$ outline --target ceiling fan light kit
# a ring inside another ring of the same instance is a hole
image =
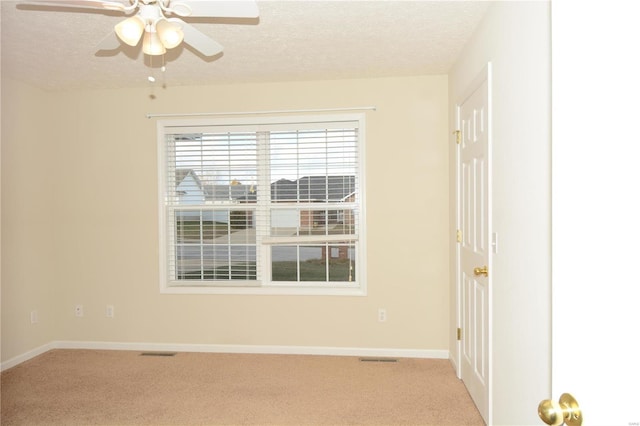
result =
[[[144,53],[148,55],[155,56],[162,55],[166,53],[166,49],[161,40],[158,34],[154,31],[155,32],[145,32],[143,40],[143,44],[142,49]]]
[[[114,29],[119,39],[125,43],[130,46],[136,46],[139,42],[145,29],[144,23],[137,15],[126,19],[115,25]]]
[[[184,39],[184,32],[179,24],[167,19],[160,19],[156,24],[156,30],[159,36],[162,43],[167,49],[171,49],[176,47],[182,43]]]
[[[163,7],[161,2],[145,4],[144,2],[140,7],[138,14],[132,17],[126,19],[117,24],[114,29],[119,38],[125,43],[131,46],[137,46],[144,31],[143,44],[142,49],[145,54],[153,56],[161,55],[165,54],[167,49],[171,49],[176,47],[181,44],[184,38],[184,34],[179,24],[175,22],[171,22],[163,15]],[[185,11],[190,9],[185,4]],[[135,1],[134,6],[139,2]],[[166,9],[168,12],[172,9]]]

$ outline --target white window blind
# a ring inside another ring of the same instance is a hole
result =
[[[363,223],[362,115],[330,119],[298,118],[263,118],[258,122],[239,120],[159,123],[161,151],[161,214],[163,230],[163,275],[165,288],[211,287],[348,288],[361,288],[360,272],[363,255],[362,233]]]

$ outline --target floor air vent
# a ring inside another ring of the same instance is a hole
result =
[[[145,356],[164,357],[171,357],[176,355],[176,353],[174,352],[144,352],[139,355],[141,356]]]
[[[380,362],[389,363],[398,362],[398,359],[394,358],[381,358],[367,357],[365,358],[360,358],[361,363],[362,362]]]

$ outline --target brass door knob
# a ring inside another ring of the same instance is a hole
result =
[[[485,266],[479,267],[474,268],[474,275],[478,276],[480,275],[484,275],[486,278],[488,275],[488,268],[485,264]]]
[[[581,426],[582,422],[582,415],[578,403],[572,395],[566,393],[561,395],[559,402],[557,402],[550,400],[543,400],[538,407],[538,415],[547,425],[558,426],[565,424],[569,426]]]

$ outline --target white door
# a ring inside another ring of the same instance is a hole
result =
[[[458,181],[459,229],[461,233],[459,249],[458,296],[460,311],[461,344],[460,351],[460,375],[481,414],[486,421],[488,417],[489,322],[490,247],[489,240],[490,213],[489,184],[489,109],[488,74],[488,67],[469,89],[469,94],[458,107],[458,119],[460,132],[460,142],[458,150]]]
[[[627,426],[640,424],[640,217],[640,134],[636,127],[640,119],[640,66],[638,60],[640,49],[640,5],[634,2],[590,1],[573,2],[552,1],[552,120],[552,203],[553,308],[552,319],[552,400],[557,401],[561,394],[568,393],[575,397],[582,411],[583,425]]]

